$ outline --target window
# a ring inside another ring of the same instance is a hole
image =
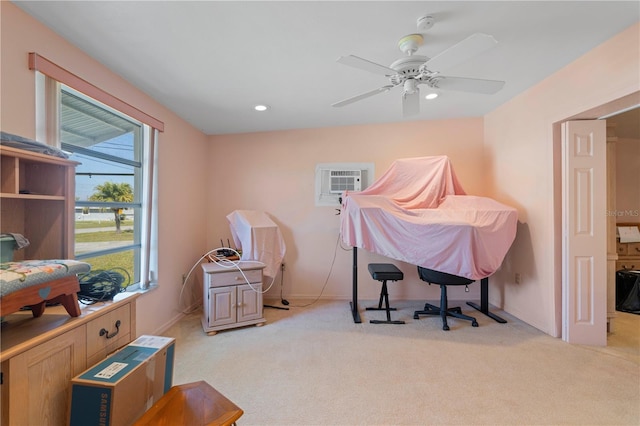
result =
[[[36,71],[36,138],[71,153],[70,159],[80,162],[76,169],[75,257],[91,264],[93,270],[108,270],[118,272],[129,285],[129,289],[146,288],[152,283],[157,261],[157,253],[151,251],[151,245],[157,243],[156,217],[152,210],[156,203],[153,190],[156,185],[155,172],[155,144],[159,132],[164,132],[164,123],[88,82],[36,53],[29,54],[29,69]]]
[[[92,271],[105,270],[122,277],[125,285],[139,282],[141,270],[143,173],[142,152],[144,137],[148,130],[147,126],[109,108],[86,96],[64,85],[60,85],[59,126],[60,148],[71,153],[70,159],[81,163],[76,167],[75,252],[75,258],[92,264]]]

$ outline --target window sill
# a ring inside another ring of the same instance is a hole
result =
[[[140,288],[132,290],[122,292],[115,295],[113,300],[116,301],[126,298],[133,294],[145,294],[149,292],[153,291],[159,287],[156,285],[151,285],[146,289],[142,289]]]

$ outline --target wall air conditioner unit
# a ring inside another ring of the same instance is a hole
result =
[[[354,192],[365,190],[372,182],[374,175],[374,163],[359,163],[352,162],[348,163],[320,163],[316,165],[315,176],[315,206],[340,206],[340,198],[345,191]]]
[[[341,194],[345,191],[361,191],[361,170],[330,170],[330,192],[334,194]]]

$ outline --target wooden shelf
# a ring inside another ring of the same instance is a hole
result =
[[[60,201],[64,201],[67,197],[63,195],[57,196],[59,195],[52,195],[32,194],[0,193],[0,198],[24,199],[25,200],[41,200]]]
[[[23,249],[14,252],[14,260],[35,259],[74,259],[75,168],[79,163],[66,159],[5,146],[0,146],[0,207],[2,218],[0,225],[0,233],[13,233],[20,234],[27,238],[31,244]]]

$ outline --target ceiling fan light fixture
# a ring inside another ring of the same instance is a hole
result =
[[[439,95],[438,93],[434,92],[429,92],[425,97],[425,99],[430,100],[436,99]]]
[[[417,92],[418,91],[417,82],[415,79],[408,79],[404,81],[404,92],[407,94],[413,94]]]

